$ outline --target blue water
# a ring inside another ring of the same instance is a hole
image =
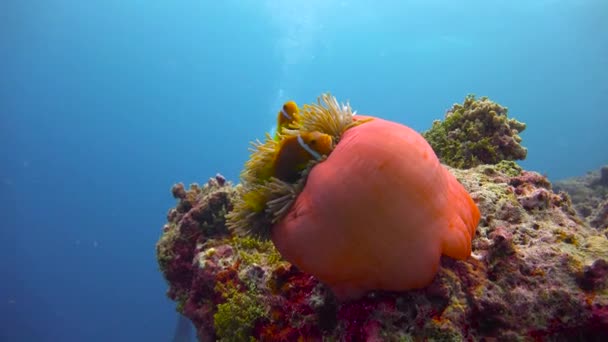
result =
[[[377,115],[423,130],[468,93],[483,94],[509,107],[510,115],[529,124],[522,141],[530,150],[523,167],[545,173],[554,179],[577,175],[608,162],[608,119],[605,102],[608,94],[608,2],[604,0],[404,1],[340,1],[303,0],[293,1],[230,0],[224,1],[96,0],[0,0],[0,242],[0,341],[170,341],[177,320],[173,305],[165,296],[166,285],[156,267],[154,248],[168,208],[175,204],[168,191],[174,182],[203,182],[218,171],[234,181],[247,157],[248,142],[271,128],[279,105],[290,97],[301,103],[313,102],[319,94],[328,90],[360,112]]]

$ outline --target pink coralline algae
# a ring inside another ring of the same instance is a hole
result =
[[[554,191],[550,182],[541,174],[522,170],[513,162],[502,162],[495,165],[481,165],[467,170],[449,169],[470,192],[483,214],[473,243],[473,256],[463,261],[442,257],[440,270],[432,283],[424,289],[404,292],[371,292],[358,300],[339,302],[325,285],[283,260],[271,242],[233,236],[226,230],[224,215],[231,210],[236,188],[219,175],[203,186],[193,185],[187,191],[181,183],[171,189],[178,205],[170,210],[157,247],[157,256],[160,268],[169,286],[168,296],[177,303],[177,310],[194,322],[200,340],[244,341],[248,340],[275,341],[407,341],[413,340],[474,341],[490,340],[523,341],[608,340],[608,239],[603,230],[592,227],[576,213],[567,194]]]

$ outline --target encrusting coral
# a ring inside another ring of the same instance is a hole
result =
[[[450,166],[460,168],[469,168],[483,164],[495,164],[503,160],[524,160],[527,155],[527,150],[520,145],[521,139],[519,135],[527,126],[523,123],[507,117],[508,109],[492,101],[486,97],[476,99],[474,95],[468,95],[462,104],[454,104],[452,108],[448,110],[443,121],[436,120],[428,131],[422,133],[442,162]]]
[[[608,340],[608,238],[603,232],[591,227],[575,213],[568,195],[554,192],[550,182],[540,174],[523,170],[514,161],[503,161],[493,165],[481,165],[465,170],[449,169],[474,199],[482,214],[472,245],[472,256],[463,260],[442,256],[436,276],[427,287],[406,291],[371,291],[361,298],[340,302],[325,284],[285,260],[270,241],[233,233],[226,225],[225,217],[241,199],[242,192],[218,175],[203,186],[195,185],[186,190],[180,183],[172,189],[178,203],[169,213],[157,249],[157,258],[162,272],[169,285],[168,296],[177,302],[177,310],[194,322],[199,340],[241,341],[246,340],[277,341],[355,341],[401,341],[430,340],[451,341],[495,339],[517,341]]]

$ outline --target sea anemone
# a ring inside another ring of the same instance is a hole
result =
[[[329,286],[339,299],[357,298],[369,290],[385,290],[400,291],[424,287],[432,281],[438,269],[441,254],[464,260],[471,254],[471,242],[480,217],[479,210],[465,189],[440,162],[430,146],[421,135],[404,125],[369,116],[353,116],[349,105],[340,106],[335,98],[323,94],[318,105],[303,106],[300,120],[284,131],[277,141],[258,144],[241,177],[242,185],[239,198],[235,203],[233,212],[228,215],[228,225],[234,232],[270,237],[283,257],[303,271],[313,275]],[[335,146],[321,159],[311,159],[295,183],[278,180],[268,170],[268,162],[272,163],[281,152],[281,141],[311,131],[329,135]]]
[[[292,182],[282,180],[276,177],[272,167],[280,152],[282,147],[281,143],[304,133],[318,132],[331,136],[331,152],[346,130],[367,121],[354,119],[352,110],[349,104],[339,104],[337,100],[329,94],[323,94],[318,100],[317,104],[304,105],[298,114],[297,120],[281,131],[277,140],[266,133],[264,142],[257,141],[252,144],[251,155],[241,174],[241,183],[238,189],[238,195],[234,205],[234,209],[226,217],[228,226],[231,231],[240,235],[250,235],[265,239],[270,238],[270,227],[282,218],[293,203],[297,196],[302,190],[309,172],[316,164],[324,160],[327,154],[322,155],[320,159],[311,158],[298,175],[298,179]]]

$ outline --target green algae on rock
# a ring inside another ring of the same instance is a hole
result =
[[[526,158],[527,150],[520,145],[521,139],[519,135],[527,126],[523,123],[507,117],[508,109],[492,101],[486,97],[477,98],[473,95],[467,95],[464,100],[463,104],[454,104],[452,108],[448,110],[443,121],[436,120],[430,129],[422,134],[432,147],[437,155],[443,163],[456,168],[469,168],[484,164],[496,164],[503,160],[522,160]]]

